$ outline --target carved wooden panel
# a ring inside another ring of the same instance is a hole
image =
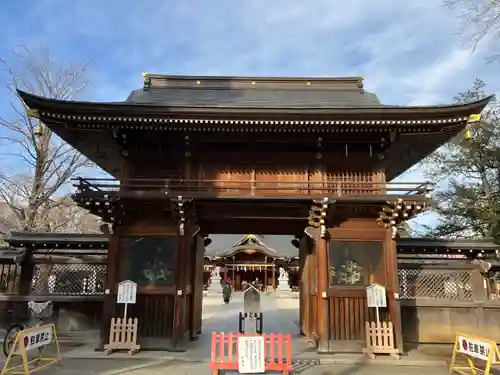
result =
[[[339,166],[333,167],[329,166],[327,170],[326,178],[334,194],[345,195],[374,194],[374,189],[377,185],[372,183],[374,182],[374,173],[371,169],[355,168],[344,168]]]
[[[200,184],[208,188],[213,188],[217,193],[232,195],[248,195],[251,190],[252,170],[249,166],[242,164],[242,165],[226,163],[222,164],[223,163],[200,163],[198,167],[198,179],[201,179]]]
[[[293,167],[284,165],[272,164],[260,165],[255,168],[255,184],[260,194],[271,195],[296,195],[309,194],[307,180],[308,182],[308,169],[305,167]]]

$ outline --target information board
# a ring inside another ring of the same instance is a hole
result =
[[[366,288],[367,298],[367,307],[378,308],[383,308],[387,307],[387,303],[386,288],[379,284],[371,284]]]
[[[265,373],[265,344],[264,337],[260,336],[240,336],[238,339],[238,372],[244,374],[248,374]]]
[[[117,300],[117,304],[135,304],[136,302],[137,289],[137,285],[134,281],[126,280],[118,283]]]

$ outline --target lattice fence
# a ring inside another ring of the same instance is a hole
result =
[[[20,278],[21,270],[21,266],[14,264],[0,264],[0,293],[13,294],[18,293]]]
[[[470,282],[471,276],[471,272],[466,270],[437,270],[405,268],[400,268],[398,271],[400,291],[400,299],[436,299],[445,300],[472,301],[472,290]]]
[[[36,264],[32,284],[32,294],[37,295],[103,295],[107,268],[105,264]]]

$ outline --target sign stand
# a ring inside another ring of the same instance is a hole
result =
[[[500,351],[495,341],[480,337],[461,333],[458,333],[456,336],[452,358],[450,364],[450,372],[466,375],[480,373],[487,375],[491,374],[492,366],[497,365],[500,357]],[[482,361],[481,365],[480,367],[474,359]]]
[[[136,304],[137,284],[129,280],[125,280],[118,284],[117,299],[117,304],[124,304],[124,311],[123,318],[111,318],[109,343],[104,346],[105,351],[105,355],[109,355],[115,350],[128,350],[128,355],[132,355],[140,350],[140,345],[137,344],[138,328],[138,318],[127,318],[128,308],[128,304]]]
[[[389,354],[395,359],[399,359],[399,350],[395,348],[394,339],[394,328],[392,322],[380,322],[380,308],[387,308],[387,302],[386,289],[383,285],[373,283],[366,288],[367,298],[367,306],[370,308],[375,308],[376,318],[376,322],[366,322],[366,348],[362,349],[366,355],[372,359],[375,359],[375,354]]]
[[[20,374],[29,375],[56,363],[61,363],[61,358],[56,331],[54,324],[48,324],[23,330],[18,333],[8,356],[5,361],[3,368],[0,375],[14,374]],[[55,356],[47,357],[43,355],[45,348],[51,344],[55,345]],[[35,359],[28,360],[28,352],[34,349],[38,349],[39,352]],[[21,364],[11,365],[12,358],[17,356],[21,357]]]

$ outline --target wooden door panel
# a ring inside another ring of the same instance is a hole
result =
[[[329,244],[329,282],[331,286],[328,291],[329,298],[330,330],[330,340],[335,341],[365,341],[365,322],[375,320],[375,311],[367,308],[366,291],[366,286],[374,281],[386,286],[386,267],[384,245],[382,241],[363,241],[332,239]],[[386,319],[389,314],[381,310],[381,319]]]

